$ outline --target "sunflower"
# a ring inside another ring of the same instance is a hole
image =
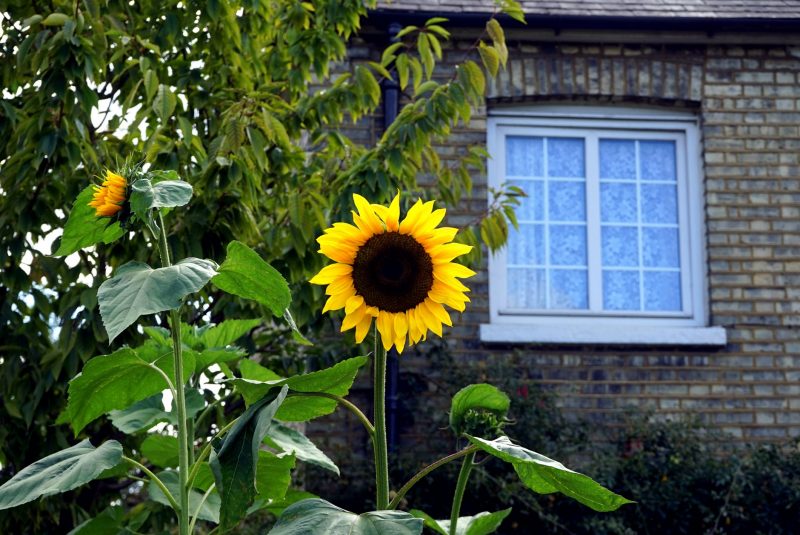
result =
[[[93,199],[87,204],[95,209],[97,217],[111,217],[121,210],[126,199],[126,194],[127,182],[125,178],[107,169],[106,177],[101,186],[94,186]]]
[[[470,290],[457,279],[475,275],[474,271],[451,261],[455,258],[469,252],[472,246],[452,242],[457,232],[456,228],[436,226],[444,219],[446,209],[433,209],[434,202],[417,202],[400,222],[399,193],[388,206],[369,203],[363,196],[354,193],[353,198],[358,211],[353,213],[354,225],[340,222],[325,230],[324,235],[317,239],[321,252],[336,263],[327,266],[309,281],[314,284],[327,285],[326,293],[329,297],[322,312],[345,309],[345,316],[341,328],[342,332],[355,328],[356,343],[362,342],[368,332],[374,317],[385,350],[395,346],[400,353],[404,347],[425,339],[429,330],[442,337],[442,325],[453,326],[444,304],[462,313],[469,299],[466,294]]]

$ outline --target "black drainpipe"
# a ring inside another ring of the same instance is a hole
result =
[[[399,372],[399,360],[397,351],[393,348],[388,352],[387,369],[387,439],[389,451],[396,451],[398,439],[397,426],[398,392]],[[384,131],[393,123],[399,113],[399,86],[394,80],[384,79],[382,85],[384,121]],[[387,32],[390,42],[394,43],[398,40],[397,35],[402,28],[401,23],[393,22],[388,25]],[[396,77],[394,71],[392,71],[392,78]]]

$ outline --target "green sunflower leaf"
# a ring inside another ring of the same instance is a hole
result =
[[[279,392],[273,392],[250,406],[238,419],[234,425],[221,441],[216,441],[209,462],[221,500],[220,518],[219,522],[221,531],[225,531],[235,526],[246,514],[257,494],[256,477],[259,448],[267,432],[278,409],[288,393],[288,388],[284,386]]]
[[[142,315],[151,314],[179,307],[183,298],[187,295],[201,289],[216,273],[216,265],[213,261],[194,258],[188,258],[168,267],[154,269],[143,262],[129,262],[118,269],[112,278],[102,283],[98,291],[98,300],[100,311],[110,342]]]
[[[153,464],[161,468],[177,467],[179,459],[178,456],[179,446],[177,437],[173,436],[157,434],[150,434],[142,443],[140,447],[141,453],[145,457]]]
[[[93,199],[93,186],[88,186],[77,197],[64,227],[64,231],[61,237],[58,249],[51,255],[56,256],[66,256],[83,248],[100,243],[110,243],[121,237],[124,233],[118,222],[112,223],[112,218],[97,216],[95,209],[87,204]]]
[[[96,479],[104,470],[114,467],[121,461],[123,451],[121,445],[116,441],[108,441],[95,448],[87,439],[76,445],[43,458],[24,468],[8,481],[0,487],[0,510],[17,506],[34,500],[38,498],[68,491]]]
[[[113,410],[108,413],[113,425],[126,434],[131,434],[148,430],[159,423],[166,422],[177,425],[177,418],[176,413],[164,411],[163,396],[159,393],[136,403],[124,410]],[[186,388],[185,393],[187,418],[193,417],[206,406],[202,393],[194,389]]]
[[[200,338],[200,342],[207,348],[221,348],[233,343],[240,338],[262,323],[262,319],[234,319],[223,321],[203,332]]]
[[[284,425],[276,421],[270,427],[265,438],[265,442],[272,447],[286,452],[293,453],[296,458],[302,461],[310,463],[331,471],[339,475],[340,471],[330,458],[326,455],[310,440],[305,435],[299,431]]]
[[[203,503],[203,492],[193,489],[189,489],[189,510],[191,515],[198,511],[197,518],[215,523],[219,523],[220,519],[221,499],[218,493],[212,492]],[[180,494],[180,484],[178,472],[174,470],[167,470],[157,474],[158,478],[162,481],[169,491],[172,496],[177,498]],[[168,507],[172,507],[166,496],[157,485],[151,482],[148,487],[148,492],[152,500]]]
[[[70,381],[67,407],[59,418],[58,423],[69,422],[76,435],[89,423],[101,415],[111,411],[125,409],[137,402],[159,393],[168,387],[162,373],[166,374],[174,384],[174,365],[171,349],[151,343],[134,350],[126,346],[111,354],[95,357],[87,362],[81,373]],[[188,355],[184,355],[183,369],[184,377],[188,378],[195,365],[194,360]]]
[[[149,209],[177,207],[186,205],[192,197],[193,189],[189,183],[181,180],[166,180],[154,183],[148,179],[142,178],[132,183],[130,201],[132,211],[141,216]]]
[[[341,396],[347,395],[354,381],[359,369],[367,363],[368,358],[362,356],[344,360],[330,368],[288,378],[257,379],[248,377],[236,378],[230,381],[245,400],[248,405],[259,399],[272,389],[286,384],[294,392],[325,393]],[[322,397],[300,396],[292,396],[285,401],[278,412],[277,418],[286,421],[307,421],[333,412],[338,404],[336,400]],[[239,365],[244,374],[254,367],[249,364],[242,368],[244,362]]]
[[[291,296],[288,284],[281,274],[266,262],[254,251],[243,243],[233,240],[227,247],[227,257],[212,280],[212,283],[225,292],[244,298],[254,300],[270,309],[274,316],[281,317],[291,302]]]
[[[508,437],[503,436],[491,441],[467,435],[469,441],[487,453],[511,464],[524,484],[537,493],[544,494],[560,492],[599,512],[607,512],[617,510],[620,506],[633,502],[605,488],[587,476],[570,470],[560,463],[537,453],[512,443]]]
[[[403,511],[374,511],[358,515],[340,508],[322,499],[307,499],[294,504],[284,510],[275,526],[268,534],[273,535],[296,535],[312,533],[324,533],[328,535],[418,535],[422,533],[423,521]]]
[[[282,454],[278,455],[264,450],[258,452],[258,458],[256,472],[256,487],[259,499],[270,500],[282,500],[285,496],[291,482],[291,472],[295,466],[295,456],[291,454]]]
[[[455,394],[452,399],[449,419],[450,425],[456,434],[460,434],[464,431],[461,424],[468,411],[478,409],[489,411],[500,417],[505,416],[510,406],[510,399],[506,394],[492,385],[483,383],[468,385]]]
[[[481,512],[474,516],[459,517],[456,529],[456,535],[488,535],[495,532],[499,527],[502,522],[511,512],[511,508],[492,513],[486,512]],[[420,510],[411,509],[410,514],[415,517],[423,519],[426,526],[437,533],[444,535],[448,535],[450,526],[450,520],[436,520]]]

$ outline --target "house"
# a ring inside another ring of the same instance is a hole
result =
[[[487,188],[513,182],[528,193],[517,212],[521,226],[471,283],[473,302],[446,339],[459,366],[475,369],[475,378],[492,381],[491,370],[499,367],[559,393],[564,411],[612,427],[630,406],[654,411],[657,418],[697,417],[707,426],[722,430],[739,443],[778,442],[800,435],[800,18],[800,0],[725,1],[721,0],[543,0],[522,2],[528,25],[502,18],[509,54],[508,65],[491,84],[485,106],[477,111],[469,127],[456,129],[442,157],[469,145],[486,144],[491,156],[487,176],[477,176],[473,198],[448,220],[455,225],[474,219],[487,205]],[[392,25],[422,24],[429,17],[444,16],[453,35],[442,64],[461,62],[495,8],[493,2],[479,0],[405,0],[382,4],[370,17],[352,57],[380,54]],[[431,429],[419,421],[402,432],[402,440],[424,444]],[[425,369],[427,361],[402,355],[400,371]]]

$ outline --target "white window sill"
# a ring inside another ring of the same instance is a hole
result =
[[[576,325],[565,324],[559,325],[503,324],[481,324],[480,329],[480,341],[491,343],[522,343],[587,344],[640,345],[699,346],[723,346],[727,343],[726,330],[722,327],[656,327],[648,326]]]

